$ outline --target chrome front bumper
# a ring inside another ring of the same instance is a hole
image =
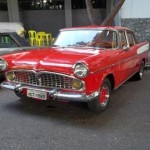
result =
[[[1,83],[1,87],[4,88],[11,90],[14,90],[17,95],[21,97],[25,95],[21,95],[22,90],[25,89],[31,89],[43,91],[47,92],[49,96],[48,95],[48,99],[53,100],[61,100],[74,101],[85,102],[90,101],[94,98],[98,96],[99,93],[97,92],[95,92],[89,95],[83,94],[85,93],[69,92],[63,91],[60,89],[49,89],[41,88],[30,86],[23,85],[19,84],[12,83],[5,81]]]

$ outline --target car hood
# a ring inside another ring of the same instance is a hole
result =
[[[6,48],[0,48],[0,56],[3,55],[10,54],[18,52],[22,50],[23,52],[23,50],[27,50],[31,49],[31,50],[35,48],[28,46],[26,47],[20,47]]]
[[[1,55],[10,54],[15,52],[19,52],[20,48],[16,47],[18,48],[0,48],[0,57]]]
[[[81,49],[73,48],[45,48],[43,49],[38,49],[30,51],[26,51],[19,54],[19,56],[15,57],[12,62],[12,68],[15,69],[27,69],[42,70],[56,72],[62,72],[66,73],[72,68],[75,63],[85,61],[85,59],[93,56],[98,54],[99,52],[99,51],[92,49],[79,48]]]

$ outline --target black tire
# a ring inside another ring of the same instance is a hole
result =
[[[18,99],[23,102],[32,101],[33,101],[33,99],[23,96],[21,96],[17,94],[15,95],[17,96],[21,99]]]
[[[134,75],[134,79],[137,80],[141,80],[143,77],[144,73],[144,69],[145,65],[143,61],[142,60],[141,65],[139,71]]]
[[[108,107],[110,96],[111,88],[111,84],[109,79],[108,78],[104,79],[104,80],[100,88],[99,95],[95,98],[87,103],[90,110],[94,112],[100,112],[106,110],[107,106]]]
[[[34,100],[30,98],[22,95],[22,94],[17,91],[17,89],[15,89],[15,93],[17,97],[19,97],[21,101],[29,101]]]

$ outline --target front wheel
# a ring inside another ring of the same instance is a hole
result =
[[[110,80],[106,78],[103,82],[100,88],[99,95],[95,98],[87,103],[90,110],[94,112],[99,112],[104,111],[107,107],[109,103],[110,96],[111,86]]]

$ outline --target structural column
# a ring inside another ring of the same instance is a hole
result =
[[[66,27],[72,27],[72,13],[71,0],[65,0],[65,17]]]
[[[119,0],[106,0],[106,15],[108,15],[113,8],[115,6],[118,1]],[[121,24],[120,10],[114,19],[113,25],[120,26]]]
[[[9,21],[10,22],[20,22],[19,11],[19,9],[18,0],[7,0],[8,9]]]
[[[114,1],[115,0],[106,0],[106,15],[108,15],[113,7]]]
[[[121,26],[121,20],[120,9],[116,16],[114,20],[115,24],[115,25],[120,26]],[[114,4],[115,6],[117,2],[118,4],[118,0],[114,0]]]

